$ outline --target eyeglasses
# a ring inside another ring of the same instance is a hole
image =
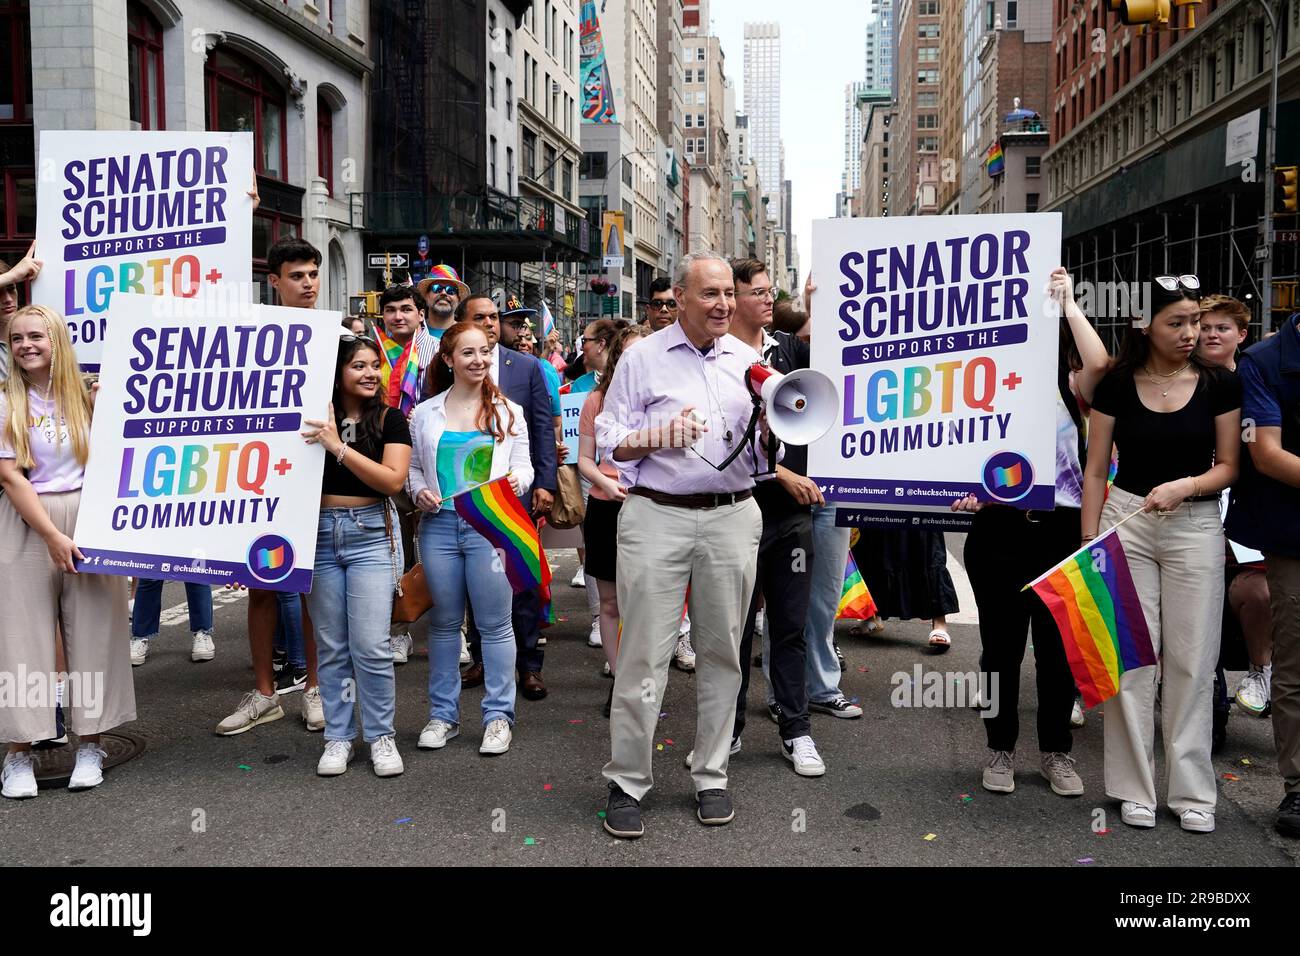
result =
[[[512,320],[505,323],[508,326],[515,329],[523,329],[527,323],[526,320],[521,319],[517,320]]]
[[[589,337],[583,336],[580,340],[582,344],[598,342],[603,342],[604,340],[599,337]]]
[[[339,336],[341,343],[351,343],[359,341],[374,345],[375,341],[371,336],[363,334],[359,336],[351,333],[345,333]]]
[[[1177,276],[1156,276],[1153,281],[1167,292],[1175,292],[1180,286],[1187,291],[1194,292],[1200,292],[1200,284],[1197,276],[1188,274]]]
[[[446,294],[457,295],[459,291],[458,287],[450,284],[436,283],[432,283],[427,287],[427,292],[433,294],[445,293]]]
[[[754,289],[741,294],[760,301],[771,300],[775,300],[775,290],[771,287],[767,288]]]
[[[667,299],[665,300],[653,300],[647,303],[647,307],[653,310],[668,311],[676,309],[677,303],[675,299]]]

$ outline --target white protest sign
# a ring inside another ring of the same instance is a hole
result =
[[[1051,509],[1054,505],[1058,330],[1059,308],[1046,292],[1051,271],[1059,264],[1061,228],[1059,213],[1020,215],[947,216],[821,220],[813,223],[812,367],[832,376],[839,393],[839,415],[829,432],[810,447],[808,472],[829,500],[852,507],[947,513],[951,502],[967,494],[1022,508]]]
[[[119,292],[190,297],[213,294],[217,285],[229,286],[233,297],[251,299],[252,214],[253,158],[251,133],[45,130],[40,133],[40,174],[37,189],[36,253],[45,266],[33,284],[32,301],[57,309],[65,318],[82,368],[98,371],[108,330],[110,303]]]
[[[87,559],[78,568],[91,572],[306,592],[311,589],[324,457],[320,444],[307,444],[300,434],[303,418],[324,419],[331,398],[342,314],[337,312],[245,304],[233,313],[204,298],[192,300],[120,293],[114,297],[113,334],[106,342],[91,437],[91,447],[74,540]]]
[[[570,452],[568,457],[558,464],[577,464],[579,443],[579,425],[582,408],[591,392],[560,394],[562,431],[562,440]]]

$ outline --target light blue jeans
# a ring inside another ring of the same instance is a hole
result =
[[[384,516],[384,505],[378,504],[360,508],[326,508],[320,512],[313,584],[308,601],[317,646],[319,682],[326,724],[325,740],[351,740],[356,736],[355,701],[360,703],[364,740],[369,743],[394,733],[395,681],[389,634],[394,589],[393,562]],[[402,568],[401,536],[395,538],[397,568]]]
[[[813,507],[813,559],[809,608],[805,631],[806,653],[806,684],[809,701],[825,702],[842,695],[839,686],[841,672],[833,644],[835,622],[843,587],[844,574],[849,548],[850,529],[835,526],[836,507],[829,505]]]
[[[430,718],[459,724],[461,628],[467,595],[482,642],[485,691],[482,706],[483,725],[500,718],[514,725],[516,643],[512,622],[512,587],[489,542],[455,513],[453,506],[422,516],[419,531],[420,554],[434,606],[429,613],[429,684]]]

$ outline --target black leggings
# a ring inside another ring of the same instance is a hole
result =
[[[1069,722],[1075,694],[1074,681],[1055,620],[1035,593],[1021,590],[1023,586],[1080,547],[1080,511],[1071,507],[1051,511],[1025,512],[1005,506],[989,505],[976,514],[964,550],[965,566],[978,607],[982,647],[981,666],[988,676],[992,714],[984,714],[989,749],[1015,751],[1019,732],[1018,706],[1021,670],[1029,629],[1032,624],[1038,698],[1037,729],[1040,752],[1070,752],[1072,739]]]

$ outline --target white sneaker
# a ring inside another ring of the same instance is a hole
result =
[[[599,620],[595,620],[592,624],[587,643],[589,647],[602,647],[602,642],[601,628]]]
[[[14,799],[31,798],[37,796],[38,790],[30,751],[19,751],[7,755],[4,760],[2,774],[3,786],[0,792],[4,797]]]
[[[756,613],[755,619],[754,634],[755,639],[761,641],[764,634],[765,624],[765,616],[764,609],[760,608]]]
[[[325,720],[323,712],[323,703],[319,687],[310,687],[303,692],[301,711],[304,720],[309,731],[322,731],[325,726]]]
[[[1080,698],[1075,698],[1073,705],[1070,720],[1070,727],[1076,729],[1081,728],[1085,725],[1086,719],[1086,715]]]
[[[584,568],[580,565],[577,570],[571,581],[571,586],[575,588],[585,588],[586,586]]]
[[[740,738],[733,738],[729,751],[729,756],[733,756],[740,752],[742,746],[742,742]],[[692,769],[694,750],[692,749],[687,755],[683,763],[687,769]]]
[[[507,720],[499,718],[490,722],[486,728],[479,751],[482,754],[501,754],[508,751],[512,738],[511,726]]]
[[[1255,716],[1263,716],[1269,711],[1271,700],[1271,665],[1261,669],[1251,668],[1241,681],[1235,695],[1235,700],[1240,707]]]
[[[462,666],[473,664],[473,658],[467,640],[466,636],[462,630],[462,641],[459,662]]]
[[[603,664],[602,673],[604,677],[611,677],[612,673],[610,665],[607,659]]]
[[[449,740],[459,735],[459,726],[439,719],[432,719],[426,725],[419,736],[418,745],[419,749],[442,749]]]
[[[191,658],[192,662],[202,662],[214,660],[215,650],[212,632],[208,630],[201,630],[193,633],[192,639]]]
[[[1121,821],[1128,825],[1139,828],[1154,828],[1156,824],[1154,808],[1132,801],[1123,801],[1121,805]]]
[[[688,633],[680,636],[676,644],[673,654],[673,662],[679,669],[689,672],[695,670],[696,658]]]
[[[1180,824],[1182,829],[1190,832],[1209,833],[1215,831],[1215,821],[1213,813],[1194,809],[1183,810],[1180,816]]]
[[[791,761],[797,774],[803,776],[814,777],[823,775],[826,770],[825,765],[818,753],[811,737],[806,735],[791,740],[782,742],[782,751],[786,758]]]
[[[130,656],[132,666],[140,666],[146,662],[149,650],[150,638],[146,638],[136,639],[134,638],[130,640]]]
[[[375,775],[381,777],[389,777],[399,775],[404,772],[404,765],[395,743],[393,736],[387,734],[370,744],[370,757]]]
[[[233,714],[222,720],[215,729],[215,734],[229,736],[243,733],[258,725],[281,719],[284,715],[278,696],[274,694],[269,697],[264,697],[256,690],[245,695]]]
[[[390,645],[394,665],[407,663],[413,647],[413,640],[408,631],[390,635]]]
[[[316,772],[320,776],[337,776],[343,774],[354,757],[354,747],[350,741],[340,741],[332,740],[326,742],[324,752],[319,761]]]
[[[68,785],[68,790],[81,790],[95,787],[103,782],[102,767],[103,761],[107,754],[97,743],[82,743],[77,751],[75,766]]]
[[[679,626],[679,636],[684,636],[689,635],[691,627],[690,623],[689,614],[684,614],[681,622]]]

